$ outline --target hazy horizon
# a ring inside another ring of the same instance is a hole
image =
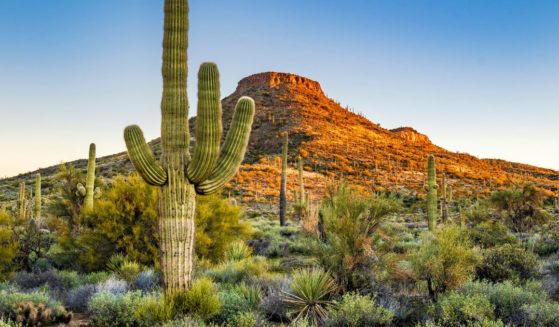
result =
[[[190,114],[195,116],[196,70],[202,61],[217,61],[221,72],[222,98],[231,93],[241,78],[264,71],[277,71],[298,74],[318,81],[328,96],[365,114],[367,118],[387,129],[408,125],[428,136],[434,143],[451,151],[465,152],[481,158],[496,158],[559,170],[559,129],[556,125],[559,120],[559,23],[559,2],[549,1],[530,2],[442,1],[293,1],[270,3],[253,0],[240,2],[190,0],[189,81]],[[143,127],[147,140],[158,137],[160,128],[162,1],[145,0],[99,1],[25,1],[8,0],[0,3],[0,72],[0,107],[2,111],[0,178],[86,157],[89,143],[96,142],[99,157],[126,150],[121,132],[127,124],[136,123]]]

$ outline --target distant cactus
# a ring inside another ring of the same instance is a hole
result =
[[[89,152],[87,172],[86,186],[84,187],[80,182],[77,186],[78,192],[80,196],[84,197],[84,210],[89,211],[93,210],[94,204],[94,198],[98,197],[100,193],[100,189],[94,186],[95,181],[96,151],[96,147],[94,143],[90,143]]]
[[[305,192],[303,178],[303,163],[302,158],[303,157],[299,156],[297,157],[298,161],[298,173],[299,193],[299,201],[302,206],[305,202]]]
[[[287,173],[287,164],[288,142],[288,132],[283,132],[282,155],[281,159],[282,165],[281,175],[280,190],[279,209],[280,225],[285,227],[286,223],[286,217],[285,219],[287,204],[286,195]]]
[[[35,197],[34,218],[36,219],[40,219],[41,217],[41,207],[42,203],[41,194],[41,177],[40,173],[36,173],[35,193]]]
[[[26,211],[27,207],[26,198],[26,188],[25,183],[26,182],[22,181],[19,184],[19,189],[17,201],[18,215],[19,220],[23,222],[24,221],[26,220]]]
[[[426,187],[427,189],[427,213],[428,227],[430,231],[434,231],[436,226],[437,214],[437,188],[436,179],[435,160],[433,156],[429,154],[428,159],[428,179]]]
[[[443,172],[442,177],[442,182],[441,180],[442,185],[441,190],[442,196],[441,194],[442,199],[441,204],[442,217],[442,221],[445,222],[448,220],[447,192],[446,179],[446,174],[447,173]]]
[[[124,136],[129,156],[135,168],[148,184],[158,186],[159,246],[166,297],[187,291],[191,283],[193,267],[195,226],[194,221],[196,201],[196,194],[206,195],[217,192],[235,175],[243,159],[247,147],[255,110],[254,101],[248,97],[242,97],[238,100],[229,130],[223,144],[220,149],[222,130],[219,74],[217,66],[213,63],[202,63],[198,75],[198,98],[195,136],[196,142],[192,158],[189,150],[190,142],[188,119],[188,98],[186,92],[187,71],[188,17],[188,0],[165,0],[162,73],[163,77],[163,92],[161,106],[162,121],[161,126],[161,161],[157,162],[145,141],[142,131],[137,125],[125,127]]]

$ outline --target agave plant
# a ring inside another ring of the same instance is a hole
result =
[[[295,315],[294,321],[305,320],[316,326],[322,325],[328,315],[327,308],[332,304],[331,297],[337,288],[336,283],[329,273],[317,268],[299,270],[294,273],[289,292],[283,292],[283,302],[289,307],[291,315]]]

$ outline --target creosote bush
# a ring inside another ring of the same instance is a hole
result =
[[[354,293],[347,293],[342,296],[341,300],[334,302],[333,309],[330,310],[330,315],[326,325],[340,327],[344,326],[351,327],[384,326],[389,325],[394,317],[394,312],[391,311],[377,304],[371,295],[361,295]]]
[[[485,279],[492,282],[502,282],[506,280],[510,280],[522,282],[537,276],[539,264],[536,256],[531,252],[527,251],[521,247],[509,244],[505,244],[500,246],[488,249],[483,252],[483,259],[477,269],[476,274],[477,278],[481,279]]]

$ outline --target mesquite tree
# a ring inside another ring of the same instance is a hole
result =
[[[219,74],[215,63],[202,63],[198,75],[198,100],[195,133],[196,143],[192,157],[189,151],[188,104],[186,84],[187,78],[188,0],[165,0],[162,73],[163,77],[163,92],[161,104],[162,121],[161,126],[161,160],[157,162],[145,141],[142,131],[137,125],[126,126],[124,134],[129,156],[135,168],[147,183],[158,186],[158,205],[159,245],[161,256],[161,266],[167,296],[185,292],[191,283],[193,264],[195,226],[194,222],[196,201],[196,194],[206,195],[217,191],[234,176],[244,157],[251,129],[255,108],[253,99],[244,96],[238,100],[229,130],[222,147],[220,148],[222,132]]]

